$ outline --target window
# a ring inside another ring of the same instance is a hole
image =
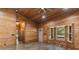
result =
[[[50,40],[53,39],[54,39],[54,27],[50,27],[52,28],[49,28],[48,34],[50,35],[48,35]]]
[[[65,26],[57,26],[56,29],[56,40],[64,40],[65,34]]]
[[[66,41],[71,42],[72,42],[72,34],[73,36],[72,26],[68,26],[68,40]]]

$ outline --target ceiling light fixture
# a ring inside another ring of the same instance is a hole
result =
[[[42,15],[42,19],[45,19],[47,17],[44,15]]]
[[[18,11],[17,9],[16,12]]]
[[[41,8],[42,12],[42,19],[45,19],[46,17],[46,12],[45,8]]]
[[[63,10],[68,10],[70,8],[63,8]]]

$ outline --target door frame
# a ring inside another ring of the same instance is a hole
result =
[[[43,28],[39,28],[38,31],[38,42],[42,42],[40,43],[44,42],[44,39]],[[40,36],[41,33],[41,38]]]

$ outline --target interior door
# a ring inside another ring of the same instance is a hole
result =
[[[43,42],[43,28],[40,28],[38,31],[38,36],[39,42]]]

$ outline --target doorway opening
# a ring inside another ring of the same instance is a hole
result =
[[[22,43],[24,43],[24,34],[25,22],[16,22],[16,46],[17,46]]]

